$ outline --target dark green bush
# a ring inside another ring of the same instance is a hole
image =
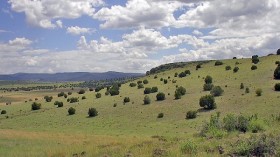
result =
[[[86,96],[82,96],[82,100],[86,99]]]
[[[2,110],[1,113],[2,114],[6,114],[8,112],[6,110]]]
[[[77,93],[80,94],[84,94],[85,92],[85,90],[83,89],[79,89],[81,90]]]
[[[186,114],[186,119],[195,119],[197,116],[197,111],[193,111],[195,110],[191,111],[188,111]]]
[[[113,107],[117,107],[117,103],[115,103],[114,102]]]
[[[242,82],[240,85],[240,89],[244,89],[244,84]]]
[[[216,86],[212,88],[210,92],[210,94],[214,96],[214,97],[219,96],[221,96],[223,94],[224,90],[219,86]]]
[[[231,70],[231,65],[230,67],[229,65],[225,67],[225,70]]]
[[[186,77],[186,73],[185,72],[181,72],[179,75],[180,78],[185,77]]]
[[[69,96],[66,94],[64,94],[64,98],[67,98]]]
[[[160,81],[163,81],[163,78],[160,78]]]
[[[146,78],[143,82],[144,84],[148,84],[148,80]]]
[[[96,98],[101,98],[101,93],[96,93],[95,97],[96,95]]]
[[[215,99],[214,96],[210,95],[204,95],[206,96],[202,96],[199,101],[200,107],[202,107],[207,110],[215,109],[216,107]]]
[[[68,102],[72,103],[79,102],[79,98],[75,97],[71,97],[71,99],[70,97]]]
[[[256,70],[257,68],[257,66],[256,65],[252,65],[251,68],[251,70]]]
[[[263,95],[262,94],[262,89],[258,88],[256,91],[256,95],[259,96]]]
[[[161,92],[160,92],[156,95],[157,101],[160,101],[165,100],[165,94]]]
[[[88,90],[92,92],[94,89],[92,88],[88,88],[90,89]]]
[[[158,92],[158,87],[152,87],[151,92],[151,93],[155,93]]]
[[[146,87],[144,91],[144,94],[150,94],[152,90],[151,88],[147,87]]]
[[[68,95],[72,95],[72,92],[68,92]]]
[[[144,82],[140,80],[136,82],[138,83],[136,84],[142,84]]]
[[[238,115],[237,122],[237,129],[242,132],[247,132],[247,131],[249,127],[249,119],[246,117],[242,115],[240,115],[239,117]]]
[[[59,107],[63,107],[63,102],[55,101],[54,105],[58,106]]]
[[[149,98],[150,97],[146,95],[144,98],[144,100],[143,100],[145,105],[150,104],[151,103],[151,99]]]
[[[109,91],[106,91],[105,94],[106,96],[110,94]]]
[[[144,88],[144,86],[141,82],[139,85],[138,83],[138,89]]]
[[[60,92],[59,94],[58,92],[58,97],[60,97],[64,96],[64,92]]]
[[[68,109],[68,114],[70,115],[74,115],[76,111],[75,108],[71,107]]]
[[[199,65],[196,65],[196,70],[198,70],[198,69],[202,68],[201,64],[197,64]]]
[[[157,79],[158,78],[156,74],[154,77],[154,79]]]
[[[215,86],[212,84],[204,84],[203,89],[205,91],[209,91]]]
[[[111,95],[112,96],[119,95],[119,85],[117,84],[115,84],[108,90]]]
[[[175,99],[181,99],[182,94],[176,90],[174,95],[175,97]]]
[[[224,126],[223,126],[225,130],[229,131],[227,132],[235,131],[237,126],[237,119],[233,114],[229,114],[225,116],[223,120]]]
[[[180,99],[181,97],[182,96],[186,94],[186,89],[183,87],[182,86],[178,87],[175,91],[175,95],[174,93],[175,99]]]
[[[185,74],[188,75],[192,74],[191,73],[190,70],[185,70]]]
[[[32,111],[33,110],[37,110],[41,109],[41,104],[36,102],[33,102],[31,106]]]
[[[95,92],[98,92],[102,90],[103,88],[104,90],[104,86],[99,86],[95,88]]]
[[[274,79],[280,79],[280,65],[278,65],[275,70],[274,73]]]
[[[213,79],[212,78],[211,76],[207,75],[204,80],[205,82],[205,84],[211,84]]]
[[[47,102],[51,102],[53,98],[52,96],[44,96],[45,101]]]
[[[158,118],[163,118],[164,117],[164,113],[159,113],[157,117]]]
[[[130,83],[129,86],[131,87],[135,87],[136,85],[136,83]]]
[[[280,55],[280,49],[278,49],[276,54],[279,55]]]
[[[130,102],[130,98],[129,97],[125,97],[123,101],[125,103]]]
[[[221,61],[216,61],[215,64],[215,66],[223,65],[223,62]]]
[[[250,93],[250,91],[248,87],[246,87],[245,92],[246,93]]]
[[[258,55],[253,55],[252,58],[252,63],[257,64],[259,61]]]
[[[275,61],[275,64],[279,65],[280,63],[280,61]]]
[[[276,83],[274,87],[275,91],[280,91],[280,83]]]
[[[98,115],[98,110],[97,112],[96,108],[89,108],[88,113],[89,118],[90,117],[94,117]]]
[[[164,84],[167,84],[168,82],[168,80],[166,79],[164,79]]]
[[[177,77],[178,75],[177,71],[174,75],[174,77]]]
[[[240,67],[234,67],[233,71],[234,73],[238,72],[239,68]]]
[[[237,59],[237,57],[233,57],[233,59]]]

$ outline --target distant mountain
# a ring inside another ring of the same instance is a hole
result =
[[[19,73],[7,75],[0,75],[0,80],[11,81],[33,81],[52,82],[71,81],[84,81],[97,80],[114,79],[128,77],[135,77],[142,76],[145,74],[137,73],[124,73],[120,72],[108,71],[109,72],[99,73],[80,72],[76,72],[56,73],[52,74],[46,73]]]

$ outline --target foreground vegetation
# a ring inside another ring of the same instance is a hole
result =
[[[43,92],[32,91],[24,93],[25,100],[18,103],[4,104],[0,106],[0,110],[6,110],[5,114],[0,114],[0,156],[7,156],[191,156],[205,156],[236,155],[275,156],[279,155],[280,123],[278,82],[276,69],[278,65],[274,63],[280,60],[279,54],[263,57],[254,56],[248,59],[233,59],[217,61],[184,63],[179,66],[156,68],[145,77],[123,84],[117,83],[109,87],[105,86],[90,90],[90,88],[78,89],[67,88],[63,89],[50,90]],[[1,92],[3,98],[21,94],[21,91]]]

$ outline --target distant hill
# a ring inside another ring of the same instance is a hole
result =
[[[97,80],[114,79],[128,77],[135,77],[142,76],[145,74],[137,73],[124,73],[120,72],[108,71],[109,72],[99,73],[80,72],[76,72],[56,73],[52,74],[46,73],[19,73],[7,75],[0,75],[0,80],[11,81],[24,81],[28,80],[35,81],[54,82],[67,81],[84,81]]]

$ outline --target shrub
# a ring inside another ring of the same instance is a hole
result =
[[[212,84],[204,84],[203,89],[205,91],[209,91],[215,86]]]
[[[144,83],[140,80],[136,82],[138,83],[136,84],[140,84]]]
[[[280,49],[278,49],[276,54],[279,55],[280,55]]]
[[[215,64],[215,66],[223,65],[223,62],[221,61],[216,61]]]
[[[119,95],[119,85],[118,84],[115,84],[109,89],[109,93],[112,95],[110,96]]]
[[[205,82],[205,84],[211,84],[212,82],[212,77],[208,75],[207,75],[204,80]]]
[[[277,66],[274,72],[274,79],[280,79],[280,66]]]
[[[195,110],[191,111],[188,111],[186,114],[186,119],[193,119],[197,117],[197,111],[193,111]]]
[[[186,73],[185,72],[181,72],[179,75],[180,78],[185,77],[186,77]]]
[[[141,82],[139,85],[138,83],[138,89],[144,88],[144,86]]]
[[[261,96],[262,94],[262,89],[258,88],[255,93],[256,93],[257,96]]]
[[[64,98],[67,98],[69,96],[66,94],[64,94]]]
[[[237,122],[237,129],[242,132],[246,132],[248,130],[249,126],[249,119],[246,117],[242,115],[240,115],[239,117],[238,115]]]
[[[130,98],[129,97],[125,97],[123,101],[125,103],[130,102]]]
[[[37,110],[41,109],[41,104],[36,102],[33,102],[31,106],[32,111],[33,110]]]
[[[279,65],[280,63],[280,61],[275,61],[275,64]]]
[[[174,77],[177,77],[178,75],[177,71],[174,75]]]
[[[58,97],[60,97],[64,96],[64,92],[60,92],[59,94],[58,92]]]
[[[164,113],[159,113],[157,117],[158,118],[163,118],[164,117]]]
[[[185,70],[185,74],[188,75],[192,74],[191,73],[190,70]]]
[[[280,91],[280,83],[276,83],[274,87],[275,91]]]
[[[98,111],[94,108],[89,108],[88,113],[89,118],[90,117],[94,117],[98,115]]]
[[[79,89],[81,90],[77,93],[80,94],[84,94],[85,92],[85,90],[83,89]]]
[[[257,64],[259,61],[258,55],[253,55],[252,58],[252,63]]]
[[[233,71],[234,73],[238,72],[239,68],[240,67],[234,67]]]
[[[214,96],[210,95],[204,95],[206,96],[202,96],[199,101],[200,107],[204,107],[203,108],[208,110],[215,109],[216,107],[215,99]]]
[[[68,92],[68,95],[72,95],[72,92]]]
[[[86,96],[82,96],[82,100],[86,99]]]
[[[251,132],[253,133],[257,133],[265,130],[265,125],[263,121],[256,119],[252,120],[251,120],[249,124],[249,130],[253,131]]]
[[[175,99],[181,99],[182,94],[176,90],[174,95],[175,97]]]
[[[154,79],[157,79],[158,78],[156,74],[154,77]]]
[[[225,67],[225,70],[228,70],[226,71],[231,70],[231,65],[230,67],[229,65]]]
[[[151,103],[151,99],[149,98],[150,97],[146,95],[144,98],[144,100],[143,100],[145,105],[150,104]]]
[[[197,64],[199,65],[196,65],[196,70],[198,70],[198,69],[202,68],[201,64]]]
[[[151,92],[151,93],[155,93],[158,92],[158,87],[152,87]]]
[[[168,80],[166,79],[164,79],[164,84],[167,84],[168,82]]]
[[[68,114],[70,115],[74,115],[76,111],[75,108],[71,107],[68,109]]]
[[[51,102],[53,98],[52,96],[44,96],[45,101],[47,102]]]
[[[2,114],[6,114],[8,112],[6,110],[2,110],[1,113]]]
[[[198,152],[198,145],[192,141],[190,140],[188,140],[185,144],[184,143],[182,147],[181,145],[181,152],[184,154],[196,155]]]
[[[150,94],[152,90],[150,89],[152,88],[147,87],[146,89],[145,87],[144,94]]]
[[[242,82],[240,85],[240,89],[244,89],[244,84]]]
[[[63,107],[63,102],[55,101],[54,105],[57,105],[59,107]]]
[[[96,93],[95,97],[96,95],[96,98],[101,98],[101,93]]]
[[[70,100],[68,102],[72,103],[79,102],[79,99],[76,97],[72,97],[68,99]]]
[[[210,92],[210,94],[214,96],[214,97],[219,96],[221,96],[223,94],[224,90],[219,86],[215,86],[215,88],[214,86]]]
[[[146,78],[143,82],[144,84],[148,84],[148,80]]]
[[[181,86],[177,88],[176,91],[178,91],[178,92],[182,94],[180,95],[185,95],[186,93],[186,89],[183,87]]]
[[[233,57],[233,59],[237,59],[237,57]]]
[[[229,114],[225,116],[223,120],[224,126],[223,124],[224,129],[228,131],[229,132],[234,131],[236,129],[237,125],[237,119],[233,114]]]
[[[160,81],[163,81],[163,78],[160,78]]]
[[[246,87],[245,92],[246,93],[250,93],[250,91],[248,87]]]
[[[103,89],[105,88],[103,86],[99,86],[95,88],[95,92],[98,92],[102,90]]]
[[[88,90],[92,92],[94,89],[92,88],[88,88],[90,89]]]
[[[131,87],[135,87],[136,85],[136,83],[130,83],[129,86]]]
[[[257,66],[256,65],[252,65],[251,68],[251,70],[256,70],[257,68]]]
[[[115,103],[114,102],[113,107],[117,107],[117,103]]]
[[[109,91],[106,91],[105,94],[106,96],[110,94]]]
[[[161,92],[160,92],[156,95],[157,101],[160,101],[165,100],[165,94]]]

